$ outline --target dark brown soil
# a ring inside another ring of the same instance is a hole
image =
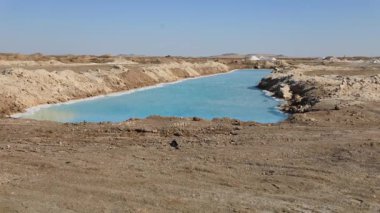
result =
[[[336,110],[322,110],[296,115],[287,122],[276,125],[262,125],[229,120],[199,121],[195,119],[161,118],[155,117],[144,120],[133,120],[118,124],[64,124],[26,120],[0,119],[0,212],[123,212],[127,211],[148,212],[195,212],[230,211],[247,212],[257,211],[298,212],[375,212],[380,210],[380,102]],[[178,144],[178,149],[170,145],[174,139]]]

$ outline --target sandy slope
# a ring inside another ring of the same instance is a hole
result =
[[[0,106],[0,114],[8,114],[12,112],[17,112],[29,107],[41,104],[62,102],[70,100],[136,88],[155,84],[163,82],[170,82],[184,78],[219,73],[229,71],[229,67],[221,63],[213,62],[191,63],[183,61],[179,62],[170,62],[162,64],[152,65],[147,64],[143,65],[118,60],[118,61],[101,65],[95,64],[64,64],[60,63],[19,61],[0,62],[0,66],[4,67],[0,72],[0,83],[1,87],[0,94],[1,99]]]

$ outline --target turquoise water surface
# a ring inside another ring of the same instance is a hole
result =
[[[207,119],[227,117],[237,119],[244,121],[254,121],[262,123],[273,123],[281,121],[287,118],[287,115],[281,112],[277,108],[280,102],[264,94],[264,92],[256,87],[262,78],[271,72],[267,70],[238,70],[238,71],[196,79],[191,79],[173,84],[168,84],[157,87],[116,96],[106,96],[95,99],[66,104],[52,105],[47,108],[42,108],[32,114],[25,114],[20,117],[41,120],[49,120],[61,122],[100,122],[104,121],[117,122],[125,121],[130,118],[145,118],[152,115],[184,117],[199,117]]]

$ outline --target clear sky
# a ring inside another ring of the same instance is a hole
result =
[[[296,56],[353,55],[380,55],[380,0],[0,0],[0,52],[6,52],[58,54],[129,54],[202,56],[233,52],[240,53],[272,53]]]

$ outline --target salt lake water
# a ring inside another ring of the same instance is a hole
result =
[[[72,103],[65,103],[42,108],[32,113],[27,113],[20,116],[26,118],[41,120],[48,120],[62,122],[102,122],[106,121],[115,122],[119,122],[124,121],[130,118],[145,118],[154,115],[184,117],[200,117],[206,119],[220,118],[227,117],[237,119],[244,121],[254,121],[262,123],[273,123],[282,121],[288,117],[278,109],[279,101],[268,96],[261,90],[256,87],[263,77],[270,74],[270,70],[239,70],[233,72],[205,77],[186,80],[184,81],[152,87],[114,96],[106,96],[90,100],[86,100]]]

